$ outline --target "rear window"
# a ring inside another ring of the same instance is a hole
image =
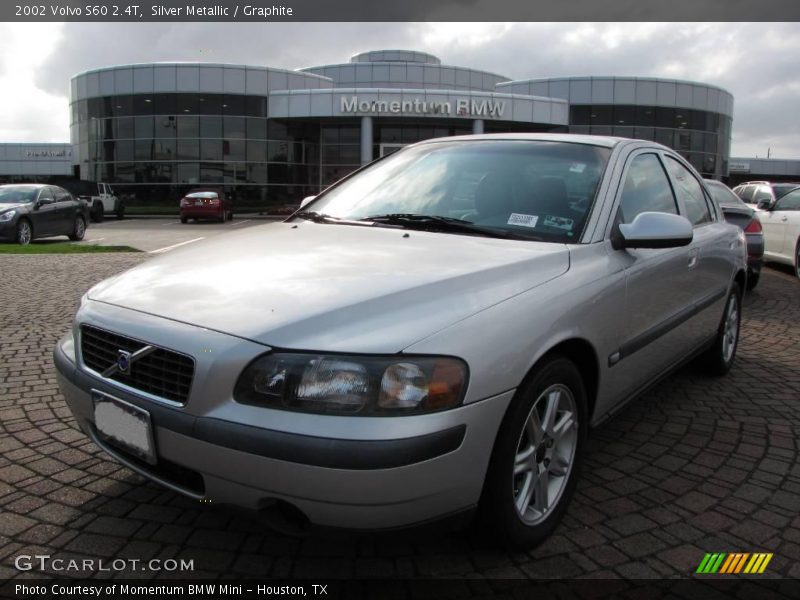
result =
[[[190,198],[217,198],[218,194],[215,192],[197,192],[191,193],[186,195],[185,197]]]
[[[734,206],[747,208],[747,205],[731,190],[722,184],[707,182],[706,186],[712,197],[718,204],[728,206]]]

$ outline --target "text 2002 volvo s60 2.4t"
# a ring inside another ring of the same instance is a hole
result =
[[[72,330],[54,350],[60,385],[81,428],[106,452],[138,472],[189,496],[260,510],[288,523],[371,529],[404,526],[477,509],[492,531],[513,544],[530,546],[549,534],[565,511],[585,448],[586,431],[682,361],[700,354],[708,371],[723,374],[734,361],[746,273],[746,245],[740,229],[725,223],[694,170],[673,151],[650,142],[587,136],[517,134],[436,139],[411,146],[372,164],[323,192],[285,222],[243,230],[147,262],[95,286],[84,296]]]

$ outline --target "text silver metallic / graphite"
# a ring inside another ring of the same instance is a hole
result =
[[[227,5],[197,6],[188,4],[184,7],[156,5],[151,6],[151,16],[158,17],[237,17],[240,7],[238,4],[233,6]],[[268,18],[273,17],[293,17],[293,9],[282,5],[256,6],[247,4],[241,7],[243,16]]]

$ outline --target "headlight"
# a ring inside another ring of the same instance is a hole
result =
[[[7,222],[12,220],[16,214],[16,210],[11,210],[1,214],[0,215],[0,222]]]
[[[274,353],[259,357],[245,368],[235,387],[234,399],[240,403],[307,412],[345,414],[371,416],[424,413],[447,409],[457,406],[462,402],[467,382],[467,366],[462,360],[446,357],[390,356],[386,357]]]

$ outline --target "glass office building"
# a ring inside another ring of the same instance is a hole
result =
[[[434,56],[416,51],[382,50],[355,55],[349,62],[290,71],[259,66],[199,63],[159,63],[116,66],[81,73],[71,79],[71,139],[75,171],[81,179],[108,182],[134,206],[176,206],[179,198],[191,188],[221,187],[233,196],[238,210],[272,210],[298,202],[373,159],[413,142],[434,137],[487,132],[569,131],[650,138],[680,150],[706,176],[726,175],[733,99],[730,94],[713,86],[669,80],[606,78],[510,81],[507,77],[479,70],[444,65]]]

